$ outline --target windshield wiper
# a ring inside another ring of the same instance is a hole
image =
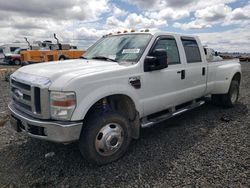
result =
[[[80,56],[80,59],[88,59],[86,57],[82,56]]]
[[[103,56],[95,56],[90,59],[93,59],[106,60],[106,61],[119,62],[114,59]]]

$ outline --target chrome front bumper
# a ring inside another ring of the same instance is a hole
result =
[[[80,137],[82,126],[82,121],[72,122],[71,121],[67,122],[60,121],[46,120],[42,120],[36,119],[28,115],[23,113],[15,108],[12,104],[9,104],[8,107],[10,111],[11,125],[14,130],[18,132],[23,132],[32,137],[45,140],[62,143],[67,143],[75,141],[79,139]]]

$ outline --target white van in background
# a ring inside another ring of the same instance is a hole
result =
[[[0,48],[0,60],[4,58],[3,50],[4,49]]]
[[[217,54],[219,53],[211,48],[206,47],[208,46],[204,46],[204,50],[207,61],[210,62],[222,61],[223,59],[222,57]]]
[[[13,43],[5,44],[0,46],[0,54],[4,54],[4,55],[13,53],[16,49],[20,48],[24,48],[26,49],[28,48],[28,44],[26,43],[15,42]]]

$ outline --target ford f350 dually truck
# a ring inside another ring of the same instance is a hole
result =
[[[125,153],[132,139],[138,139],[140,135],[140,129],[165,120],[199,106],[204,103],[204,96],[211,96],[213,103],[233,107],[238,100],[241,77],[241,66],[237,61],[231,61],[207,62],[202,45],[198,37],[194,36],[161,32],[133,32],[131,33],[122,33],[104,36],[91,47],[87,51],[81,59],[62,61],[25,66],[19,69],[11,75],[11,102],[9,106],[12,127],[19,132],[23,132],[32,137],[62,143],[79,142],[79,148],[83,156],[90,162],[100,165],[109,163],[118,159]]]

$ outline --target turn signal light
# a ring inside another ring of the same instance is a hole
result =
[[[54,106],[63,107],[67,107],[72,106],[76,104],[76,101],[75,100],[71,100],[59,101],[54,101],[56,100],[52,101],[52,105]]]

